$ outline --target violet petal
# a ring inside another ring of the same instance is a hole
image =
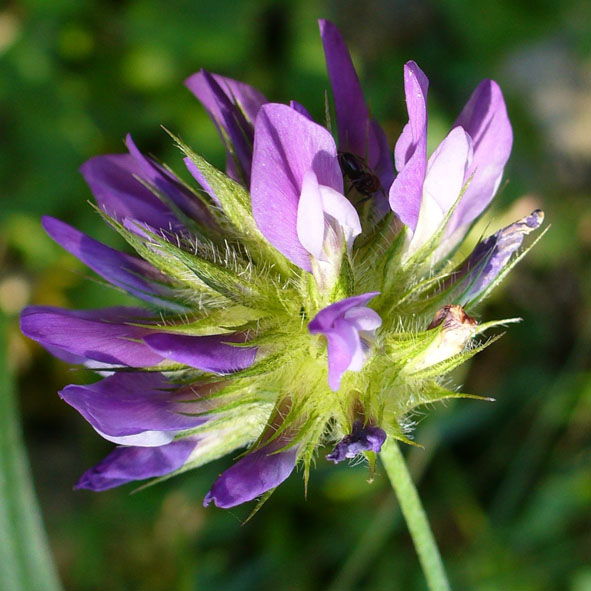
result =
[[[146,316],[146,310],[120,307],[94,310],[69,310],[46,306],[29,306],[21,313],[21,331],[28,337],[38,342],[51,351],[57,349],[69,354],[105,363],[135,367],[147,367],[156,365],[164,359],[139,339],[153,331],[126,323],[127,322],[151,321]]]
[[[411,61],[406,64],[404,70],[405,90],[409,122],[405,127],[396,145],[395,152],[396,166],[399,172],[390,189],[390,206],[403,223],[414,233],[418,220],[427,163],[427,100],[428,80],[417,64]]]
[[[66,250],[75,256],[104,279],[113,284],[124,289],[138,298],[167,307],[171,307],[177,310],[185,309],[176,304],[172,304],[158,297],[170,295],[170,289],[161,284],[167,279],[158,270],[146,261],[111,248],[93,239],[65,223],[55,218],[44,216],[42,222],[44,228],[51,238]]]
[[[464,306],[470,301],[474,299],[492,283],[522,244],[524,236],[537,229],[543,223],[544,215],[541,210],[536,210],[529,215],[500,230],[478,243],[468,258],[462,265],[455,276],[454,282],[461,281],[469,286],[467,290],[463,295],[460,304]]]
[[[160,373],[117,373],[93,384],[85,385],[69,385],[60,392],[61,398],[76,409],[97,431],[111,441],[122,443],[121,438],[143,435],[142,444],[138,438],[132,445],[141,446],[152,446],[171,442],[177,432],[197,426],[205,422],[208,418],[203,415],[195,416],[207,409],[191,391],[181,390]],[[196,402],[184,402],[193,398]]]
[[[228,151],[228,161],[227,172],[231,177],[248,185],[250,178],[250,173],[252,158],[253,127],[260,107],[267,102],[266,98],[259,92],[249,85],[202,70],[186,80],[185,84],[202,103],[216,126],[224,142],[228,137],[232,146],[226,146]],[[234,162],[230,152],[234,152],[237,162]],[[238,163],[239,170],[235,170]]]
[[[126,135],[126,144],[131,154],[136,161],[141,170],[141,178],[149,183],[174,203],[184,214],[197,221],[205,225],[213,225],[213,218],[205,206],[189,189],[185,188],[173,174],[152,160],[143,155],[132,140],[131,135]]]
[[[135,158],[129,154],[117,154],[93,157],[81,166],[80,170],[91,189],[99,207],[118,222],[127,216],[149,224],[154,227],[167,230],[171,229],[175,230],[182,226],[179,221],[165,204],[135,177],[143,177],[143,171]]]
[[[308,327],[311,334],[325,334],[327,341],[328,375],[329,386],[334,392],[339,389],[342,377],[346,370],[358,371],[362,368],[365,358],[365,349],[361,339],[360,332],[370,333],[378,328],[382,324],[378,313],[364,306],[380,292],[372,292],[348,298],[332,304],[320,310],[310,322]]]
[[[386,434],[384,430],[376,426],[369,425],[363,426],[362,422],[357,420],[353,425],[351,434],[347,435],[337,444],[332,452],[325,457],[337,463],[347,459],[355,458],[359,453],[366,451],[371,451],[377,453],[381,451],[382,446],[386,439]]]
[[[223,335],[195,336],[161,333],[153,333],[144,338],[145,343],[154,351],[163,357],[204,371],[222,374],[230,373],[244,369],[250,366],[254,361],[257,349],[253,347],[239,347],[228,344],[234,342],[239,343],[244,341],[241,336],[227,334]]]
[[[466,171],[465,182],[472,177],[459,205],[453,215],[448,228],[448,235],[453,234],[457,229],[466,227],[488,206],[500,183],[505,165],[510,155],[513,139],[511,126],[502,93],[498,85],[493,80],[483,80],[475,90],[455,123],[454,127],[461,126],[472,138],[474,154],[470,167]]]
[[[89,489],[97,492],[109,489],[133,481],[166,475],[182,467],[198,443],[198,438],[186,438],[158,447],[118,447],[98,464],[84,473],[76,485],[75,489]]]
[[[357,307],[364,306],[373,298],[379,294],[379,292],[370,292],[360,295],[349,297],[334,303],[320,310],[313,320],[309,323],[309,329],[312,334],[323,332],[330,330],[335,320],[344,315],[347,311]]]
[[[326,20],[319,20],[320,32],[323,44],[327,68],[334,98],[339,140],[339,149],[344,152],[350,152],[365,159],[372,170],[378,174],[383,186],[387,188],[393,177],[393,167],[387,142],[382,141],[385,136],[377,123],[371,119],[355,69],[346,45],[340,33],[333,23]]]
[[[219,508],[229,508],[252,500],[266,492],[276,487],[289,477],[294,468],[297,455],[297,445],[281,452],[273,453],[277,447],[273,441],[271,444],[249,453],[221,474],[205,497],[203,506],[207,506],[212,502]]]
[[[336,144],[329,132],[286,105],[268,104],[261,108],[256,123],[252,173],[251,194],[253,214],[258,227],[270,243],[294,263],[307,271],[311,271],[310,255],[300,242],[297,233],[297,210],[305,173],[310,170],[314,172],[319,183],[343,193],[343,180],[337,158]]]

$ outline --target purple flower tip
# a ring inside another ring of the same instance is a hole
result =
[[[227,470],[221,474],[205,497],[203,505],[208,506],[212,501],[218,508],[229,508],[251,500],[276,487],[289,477],[295,466],[298,449],[296,445],[282,452],[272,453],[282,445],[277,439],[274,442],[253,452],[248,454]]]
[[[356,420],[353,425],[352,432],[346,436],[337,444],[332,452],[326,456],[327,459],[335,462],[335,464],[347,459],[355,458],[360,453],[366,451],[380,452],[383,444],[386,439],[386,434],[384,430],[378,427],[369,425],[363,426],[362,421]]]

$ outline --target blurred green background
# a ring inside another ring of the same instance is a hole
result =
[[[8,367],[16,377],[25,439],[53,555],[65,588],[73,591],[174,590],[423,590],[425,586],[412,545],[383,472],[369,485],[366,467],[331,466],[320,455],[305,500],[302,479],[295,474],[248,524],[241,526],[249,508],[226,511],[201,508],[202,498],[229,458],[130,496],[133,486],[99,494],[71,490],[79,475],[111,449],[55,392],[85,375],[54,359],[18,332],[18,312],[28,303],[89,307],[125,302],[121,294],[92,282],[80,263],[53,244],[41,231],[40,215],[53,214],[112,245],[119,244],[87,203],[91,196],[77,169],[91,155],[124,151],[122,139],[129,130],[142,150],[156,154],[182,174],[182,162],[160,124],[180,134],[188,143],[221,167],[224,158],[215,130],[200,105],[183,86],[183,80],[201,67],[249,82],[275,101],[297,99],[322,121],[327,80],[316,18],[330,18],[340,27],[352,50],[367,97],[393,143],[406,120],[401,67],[414,58],[430,77],[430,139],[440,140],[481,77],[494,77],[504,90],[515,133],[514,151],[505,176],[509,181],[485,219],[493,230],[541,206],[552,230],[481,310],[483,319],[518,316],[525,319],[455,377],[466,391],[496,397],[495,404],[467,401],[435,406],[416,416],[416,440],[426,448],[406,450],[456,591],[591,591],[591,322],[589,304],[591,289],[591,14],[587,0],[499,0],[495,2],[404,0],[310,0],[233,2],[229,0],[24,0],[0,5],[0,312],[7,317]]]

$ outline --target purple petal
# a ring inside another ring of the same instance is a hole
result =
[[[228,145],[228,173],[236,180],[249,184],[252,155],[253,127],[259,110],[268,101],[260,92],[246,84],[201,70],[186,80],[185,84],[202,103],[218,129],[223,141],[229,138],[232,150],[236,156],[240,170],[236,170]]]
[[[219,103],[212,89],[212,79],[230,101],[239,109],[250,124],[254,125],[258,112],[262,106],[268,102],[265,96],[256,89],[249,85],[217,74],[211,74],[201,71],[192,75],[184,83],[189,89],[202,103],[215,124],[222,120],[222,115]]]
[[[340,151],[353,153],[365,159],[372,170],[376,172],[382,182],[382,186],[389,187],[385,182],[391,181],[393,177],[393,168],[388,146],[383,140],[385,136],[377,123],[371,119],[355,69],[344,41],[340,33],[333,23],[320,19],[319,24],[328,72],[334,97]]]
[[[102,435],[111,441],[137,446],[153,446],[171,442],[178,431],[198,426],[208,420],[204,415],[196,416],[208,409],[193,392],[186,389],[181,390],[160,373],[117,373],[96,383],[88,385],[69,385],[60,392],[60,396],[73,407]],[[136,439],[130,444],[130,436]],[[196,402],[184,402],[192,399]],[[186,416],[190,412],[195,416]]]
[[[466,181],[473,175],[467,189],[450,222],[448,233],[453,234],[458,228],[467,226],[487,207],[499,186],[505,165],[510,155],[513,139],[511,126],[502,94],[497,84],[491,80],[485,80],[477,87],[453,126],[461,126],[469,134],[473,141],[474,155],[470,166],[466,172]]]
[[[386,435],[385,431],[376,426],[369,425],[363,426],[362,421],[356,420],[353,425],[351,434],[347,435],[337,444],[332,452],[325,457],[337,463],[347,459],[355,458],[360,452],[369,451],[379,453],[383,444],[386,439]]]
[[[76,257],[103,278],[114,285],[122,288],[139,298],[147,301],[176,309],[183,308],[158,297],[170,295],[170,288],[158,283],[167,281],[166,277],[150,264],[143,260],[111,248],[93,239],[65,223],[55,218],[44,216],[42,222],[44,228],[51,238]]]
[[[369,332],[378,328],[381,324],[381,320],[376,312],[365,307],[369,300],[376,296],[379,292],[372,292],[344,299],[321,309],[308,325],[311,334],[325,334],[327,341],[328,375],[329,386],[334,392],[339,389],[342,377],[346,370],[358,371],[362,368],[365,358],[365,348],[361,339],[360,332]]]
[[[170,473],[182,467],[188,459],[198,442],[197,438],[186,438],[158,447],[118,447],[97,465],[84,473],[76,485],[76,489],[87,489],[95,491],[102,491],[136,480],[162,476]]]
[[[285,451],[273,453],[278,448],[276,440],[270,444],[246,455],[227,470],[218,478],[204,499],[204,506],[208,506],[213,501],[218,508],[229,508],[251,500],[276,487],[289,477],[294,468],[297,455],[297,447],[293,446]]]
[[[21,313],[21,331],[28,337],[38,342],[51,351],[58,349],[68,354],[105,363],[135,367],[147,367],[157,365],[163,358],[154,352],[144,343],[139,340],[153,331],[129,324],[125,322],[150,322],[146,317],[146,311],[138,308],[112,308],[78,311],[42,306],[29,306]]]
[[[379,294],[379,292],[370,292],[344,299],[330,305],[320,310],[313,320],[309,324],[309,329],[312,334],[322,333],[330,330],[336,320],[344,315],[347,311],[357,307],[364,306],[373,298]]]
[[[186,157],[183,161],[191,174],[199,184],[202,188],[211,198],[216,205],[221,206],[221,204],[217,196],[203,174],[191,159],[190,157]]]
[[[464,306],[485,290],[496,278],[508,262],[511,257],[521,246],[524,236],[537,229],[543,223],[544,215],[541,210],[536,210],[529,215],[500,230],[479,243],[461,267],[454,278],[454,282],[459,282],[460,280],[469,285],[468,290],[464,293],[460,302]]]
[[[161,201],[135,177],[143,177],[143,171],[135,158],[129,154],[110,155],[98,156],[89,160],[79,169],[92,191],[99,207],[109,215],[119,221],[126,217],[130,217],[147,223],[156,228],[176,230],[182,226],[166,205]]]
[[[297,235],[297,210],[305,173],[310,170],[315,173],[319,184],[335,189],[338,193],[343,193],[343,181],[337,158],[336,144],[329,132],[286,105],[269,104],[262,107],[256,122],[251,190],[253,214],[259,228],[270,243],[294,263],[307,271],[311,271],[310,255],[300,242]]]
[[[332,330],[326,333],[327,343],[328,373],[328,379],[329,387],[334,391],[338,391],[343,374],[348,370],[360,371],[363,363],[363,351],[359,334],[352,325],[343,320],[339,320],[335,322]]]
[[[174,175],[152,160],[144,156],[135,145],[129,133],[126,138],[126,144],[132,156],[141,170],[140,177],[149,183],[156,189],[169,199],[184,213],[193,219],[207,225],[213,224],[213,219],[204,204],[199,201],[197,197],[184,187]]]
[[[222,374],[231,373],[249,367],[254,361],[257,349],[253,347],[244,347],[232,346],[229,342],[242,343],[244,338],[239,335],[223,335],[195,336],[160,333],[156,333],[144,337],[145,343],[154,351],[165,358],[205,371]]]
[[[428,84],[428,80],[417,64],[411,61],[406,64],[404,70],[405,90],[409,122],[405,127],[396,145],[395,152],[396,167],[399,172],[390,189],[390,206],[403,223],[415,232],[420,208],[427,163],[427,112],[426,107]]]
[[[298,102],[294,100],[291,100],[289,104],[290,107],[311,121],[313,121],[313,119],[308,111],[303,105]]]

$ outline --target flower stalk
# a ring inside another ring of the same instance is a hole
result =
[[[436,542],[425,512],[403,456],[397,443],[393,440],[388,440],[380,453],[381,460],[398,499],[400,507],[408,527],[430,591],[450,591],[450,587]]]

